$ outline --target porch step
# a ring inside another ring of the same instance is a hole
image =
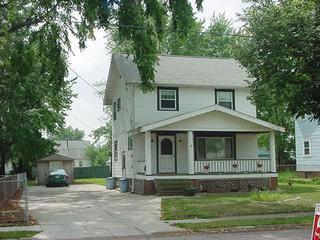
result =
[[[186,188],[189,188],[193,186],[191,180],[172,180],[162,179],[160,180],[155,180],[155,189],[157,193],[157,195],[183,195]]]

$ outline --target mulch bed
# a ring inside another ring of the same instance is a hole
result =
[[[20,202],[22,194],[22,190],[18,190],[11,199],[5,202],[0,205],[0,227],[3,226],[8,226],[27,225],[24,221],[24,209],[21,207]],[[37,223],[36,219],[33,217],[29,215],[30,223],[30,225],[36,225]]]

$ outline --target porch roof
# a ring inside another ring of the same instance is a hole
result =
[[[152,130],[172,131],[177,130],[182,131],[186,131],[190,130],[195,131],[239,131],[266,132],[277,131],[284,132],[285,130],[284,128],[251,116],[240,112],[223,107],[219,105],[210,105],[212,106],[205,107],[198,110],[182,114],[169,118],[149,124],[145,125],[133,130],[133,132],[138,133],[144,132]],[[201,122],[206,119],[208,123],[208,127],[205,126],[205,122]],[[209,115],[215,112],[215,116]],[[183,123],[180,127],[179,123]],[[200,118],[204,115],[203,119]]]

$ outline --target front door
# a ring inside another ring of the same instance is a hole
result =
[[[176,171],[175,156],[176,149],[175,151],[175,136],[167,135],[159,135],[158,140],[158,152],[159,156],[158,157],[159,163],[158,165],[159,169],[159,173],[175,173]]]

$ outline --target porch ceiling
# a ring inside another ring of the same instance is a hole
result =
[[[270,123],[236,111],[216,105],[213,105],[199,110],[180,115],[160,121],[140,127],[136,132],[143,132],[152,130],[167,131],[206,131],[251,132],[263,132],[280,131],[284,133],[285,129],[276,125]]]

